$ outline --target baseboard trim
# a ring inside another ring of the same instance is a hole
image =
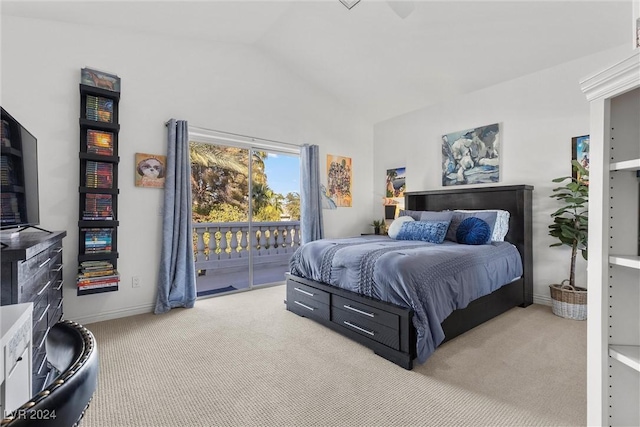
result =
[[[135,315],[152,313],[155,307],[153,303],[144,305],[109,311],[105,311],[87,316],[82,316],[71,318],[64,317],[66,319],[71,320],[84,325],[97,322],[132,316]]]
[[[545,296],[534,294],[533,297],[533,303],[542,305],[551,306],[552,302],[550,296],[547,295]]]
[[[123,309],[109,311],[87,316],[83,316],[67,319],[72,320],[84,325],[97,322],[109,320],[136,315],[143,314],[152,313],[155,307],[154,303],[135,307],[130,307]],[[542,305],[551,306],[552,304],[550,296],[544,296],[537,294],[533,294],[533,303]],[[283,284],[279,282],[278,284]]]

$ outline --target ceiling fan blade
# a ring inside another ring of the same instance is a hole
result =
[[[388,0],[387,2],[390,7],[400,18],[404,19],[412,13],[415,9],[415,5],[414,1],[407,0],[395,1]]]

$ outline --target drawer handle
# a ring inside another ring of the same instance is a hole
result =
[[[315,294],[308,292],[297,287],[295,287],[294,290],[295,290],[306,295],[311,297],[315,296]]]
[[[39,323],[47,314],[50,307],[50,304],[48,304],[48,305],[45,309],[40,317],[35,323]]]
[[[61,308],[63,304],[63,300],[61,298],[56,308],[56,310],[60,309]]]
[[[343,323],[353,328],[370,335],[374,337],[375,333],[371,331],[365,329],[351,323],[347,321],[343,321]]]
[[[343,307],[347,309],[358,313],[372,318],[375,317],[375,314],[360,310],[349,305],[343,305]]]
[[[51,259],[52,258],[49,258],[46,260],[37,267],[40,268],[41,268],[47,264]]]
[[[35,323],[39,323],[46,315],[47,314],[50,307],[50,304],[48,304],[48,305],[45,309],[40,317]]]
[[[47,361],[47,358],[45,354],[45,358],[44,356],[43,360],[37,370],[37,373],[40,374]]]
[[[61,253],[63,249],[61,246],[60,248],[56,248],[55,251],[57,253]]]
[[[37,345],[37,349],[41,349],[44,344],[45,344],[48,333],[49,333],[50,327],[45,331],[43,338],[42,336],[41,342]],[[46,360],[46,357],[45,358]],[[39,370],[38,371],[39,373]]]
[[[60,272],[62,270],[63,266],[62,262],[54,271],[56,272]]]
[[[62,281],[61,279],[59,284],[55,289],[55,291],[59,291],[62,288],[63,284],[63,279]]]
[[[315,311],[315,308],[309,306],[298,301],[294,301],[294,303],[307,309],[311,311]]]
[[[50,279],[37,294],[37,296],[39,296],[49,287],[52,282]]]

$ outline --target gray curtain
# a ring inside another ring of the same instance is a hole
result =
[[[194,258],[192,243],[191,188],[190,182],[191,172],[190,167],[188,129],[186,121],[171,119],[168,124],[168,137],[167,160],[165,179],[162,249],[160,262],[157,301],[154,312],[158,314],[166,312],[175,307],[193,308],[196,298],[196,284]]]
[[[322,201],[319,164],[319,146],[304,144],[301,148],[301,229],[302,237],[300,242],[305,243],[324,238],[323,237]]]

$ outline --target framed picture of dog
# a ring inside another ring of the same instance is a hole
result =
[[[153,154],[139,153],[135,153],[135,185],[139,187],[158,188],[164,188],[165,180],[166,156]]]

